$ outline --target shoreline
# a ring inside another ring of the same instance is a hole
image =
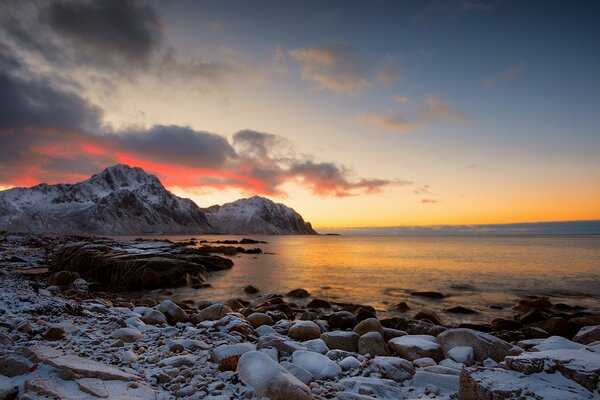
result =
[[[594,326],[600,341],[600,315],[590,314],[573,306],[551,304],[544,298],[523,299],[515,310],[516,319],[495,321],[495,331],[481,325],[446,326],[436,323],[436,315],[423,310],[419,319],[379,318],[370,306],[315,299],[302,289],[283,295],[265,294],[249,303],[237,298],[223,304],[206,301],[193,304],[169,301],[169,289],[162,289],[162,298],[131,298],[125,293],[95,291],[96,286],[72,275],[63,274],[62,288],[48,284],[48,276],[7,273],[0,267],[3,322],[0,326],[3,363],[19,373],[6,382],[0,379],[0,388],[16,383],[20,398],[34,399],[63,390],[61,397],[82,392],[99,394],[123,392],[148,398],[254,399],[266,393],[246,364],[253,358],[272,367],[274,376],[282,379],[270,385],[282,384],[288,400],[293,391],[300,398],[338,398],[342,400],[372,398],[452,398],[484,386],[489,394],[510,384],[510,377],[521,380],[523,372],[503,364],[505,357],[531,357],[549,348],[595,355],[588,367],[600,373],[600,346],[593,341],[582,343],[577,339],[586,326]],[[50,261],[47,245],[38,237],[24,238],[24,245],[16,246],[8,264],[41,265]],[[597,383],[574,379],[580,396],[598,394]],[[100,363],[111,372],[100,377],[91,370],[100,368],[91,361]],[[68,355],[76,356],[77,371],[72,364],[57,362]],[[145,250],[156,251],[151,241],[144,241]],[[309,300],[314,304],[304,307],[295,303]],[[500,374],[509,374],[497,383],[494,379]],[[472,348],[458,355],[457,347]],[[2,256],[6,259],[8,246],[4,243]],[[53,358],[47,355],[57,350],[62,354]],[[487,340],[495,343],[490,348],[481,344]],[[534,386],[534,378],[524,380]],[[326,371],[314,365],[327,365]],[[440,296],[435,293],[425,293],[430,297]],[[551,388],[560,394],[559,386]]]

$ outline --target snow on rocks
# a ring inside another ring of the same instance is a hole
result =
[[[317,379],[332,379],[342,375],[342,368],[336,363],[325,356],[318,353],[300,350],[293,352],[292,359],[292,363],[293,363],[303,368],[309,372]]]
[[[458,328],[444,331],[437,336],[437,341],[442,347],[445,353],[457,346],[468,346],[473,348],[475,360],[482,361],[488,358],[492,358],[496,361],[502,361],[506,356],[520,353],[522,349],[492,335],[465,328]]]
[[[312,400],[311,392],[308,387],[286,369],[261,352],[255,351],[251,351],[242,355],[237,366],[237,371],[243,383],[254,388],[257,395],[266,397],[272,400]]]
[[[474,359],[474,352],[472,347],[466,346],[457,346],[450,349],[447,353],[448,357],[457,363],[461,363],[467,366],[473,365]]]
[[[600,340],[600,324],[595,326],[586,326],[581,328],[577,334],[573,337],[573,341],[578,343],[585,344],[589,344]]]
[[[441,360],[443,357],[442,350],[435,337],[428,335],[407,335],[391,339],[388,343],[390,350],[399,356],[410,361],[424,357],[429,357],[435,360]]]

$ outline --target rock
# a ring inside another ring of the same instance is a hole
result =
[[[138,357],[133,351],[129,350],[128,349],[121,357],[121,359],[122,363],[127,364],[133,364],[137,362],[138,361]]]
[[[355,354],[354,353],[343,350],[335,349],[328,351],[325,355],[326,357],[333,361],[339,361],[347,357],[352,356]]]
[[[211,350],[211,357],[214,362],[219,363],[226,357],[236,356],[240,356],[247,352],[256,350],[256,346],[252,343],[244,342],[246,343],[232,344],[228,344],[219,346]]]
[[[396,337],[399,337],[407,335],[407,332],[396,329],[384,327],[383,330],[383,336],[386,341],[386,342]]]
[[[180,307],[176,304],[170,300],[163,300],[156,308],[157,310],[163,313],[167,320],[169,324],[174,325],[179,322],[188,322],[190,319],[188,314]]]
[[[430,357],[437,361],[443,359],[442,349],[433,336],[427,335],[408,335],[392,339],[387,343],[390,350],[399,356],[410,361],[424,357]]]
[[[224,316],[233,311],[225,305],[221,304],[214,304],[202,310],[191,319],[192,323],[197,324],[206,320],[218,320],[224,317]]]
[[[590,391],[596,390],[598,386],[600,378],[600,353],[595,352],[584,349],[575,350],[571,349],[560,349],[535,352],[529,352],[523,353],[517,356],[509,356],[504,359],[507,368],[519,372],[529,375],[541,372],[550,372],[557,371],[576,382]]]
[[[580,326],[560,317],[556,317],[552,318],[549,318],[539,322],[532,324],[531,326],[540,328],[554,336],[560,336],[568,338],[572,338],[578,332],[581,327]]]
[[[341,379],[339,382],[345,390],[344,392],[340,392],[337,397],[338,400],[348,400],[379,399],[388,399],[401,400],[407,397],[405,392],[398,385],[395,381],[387,379],[382,379],[371,377],[352,377]],[[366,396],[360,396],[361,392],[367,394]]]
[[[526,325],[538,322],[547,319],[549,314],[548,313],[536,308],[531,309],[524,313],[519,315],[517,319],[519,323]]]
[[[455,375],[459,375],[459,371],[463,369],[466,366],[462,363],[457,362],[450,358],[445,359],[440,361],[438,365],[435,370],[431,370],[434,368],[426,368],[427,371],[432,372],[447,374]]]
[[[446,308],[445,311],[449,313],[460,314],[466,315],[471,314],[477,314],[478,312],[469,308],[468,308],[461,306],[453,306],[455,307]]]
[[[263,325],[267,325],[269,326],[273,325],[274,321],[273,320],[269,315],[262,313],[255,312],[246,317],[246,320],[251,324],[253,328],[256,328]]]
[[[329,327],[333,330],[338,329],[342,330],[349,329],[353,329],[357,325],[357,321],[355,316],[351,313],[347,311],[339,311],[331,314],[328,319]]]
[[[19,386],[9,379],[3,376],[0,376],[0,400],[11,400],[16,399],[19,391]]]
[[[338,349],[347,351],[352,352],[356,352],[358,349],[358,345],[359,335],[354,332],[346,331],[333,331],[331,332],[326,332],[321,335],[321,338],[326,344],[329,349]]]
[[[300,350],[294,352],[292,355],[292,363],[293,363],[303,368],[309,372],[317,379],[332,379],[342,375],[342,370],[340,366],[325,356],[318,353]]]
[[[469,366],[474,363],[474,351],[472,347],[466,346],[457,346],[447,351],[447,356],[456,362],[464,364],[464,365]]]
[[[28,359],[20,355],[14,354],[10,354],[1,358],[0,359],[0,374],[9,377],[13,377],[26,374],[34,370],[36,366]]]
[[[276,335],[264,335],[266,336],[261,336],[257,344],[258,349],[273,347],[278,350],[280,356],[289,356],[294,352],[298,350],[305,350],[307,349],[305,345],[301,343]]]
[[[38,362],[42,362],[51,366],[67,374],[78,376],[108,380],[116,380],[130,382],[140,380],[138,376],[128,373],[114,367],[92,360],[73,355],[63,355],[60,351],[41,345],[35,345],[27,348],[27,352]]]
[[[286,294],[286,297],[299,298],[305,298],[310,296],[310,294],[307,290],[300,288],[292,290]]]
[[[120,340],[124,342],[131,343],[136,341],[142,339],[143,335],[138,329],[132,328],[121,328],[116,330],[111,334],[111,338]]]
[[[447,329],[429,322],[416,320],[393,317],[394,318],[383,319],[381,320],[382,326],[403,331],[411,335],[431,335],[436,336]]]
[[[374,371],[380,373],[383,378],[391,379],[397,382],[403,382],[409,379],[411,379],[415,372],[415,368],[411,362],[401,358],[395,357],[389,357],[387,356],[383,357],[379,356],[370,361],[370,368]]]
[[[63,339],[66,335],[66,331],[64,327],[56,325],[53,325],[48,328],[45,333],[43,337],[44,340],[51,341],[55,341]]]
[[[491,321],[491,326],[492,330],[496,331],[509,330],[516,330],[522,327],[522,325],[519,321],[508,319],[500,318],[496,318]]]
[[[248,294],[255,294],[259,293],[260,290],[256,287],[252,285],[249,285],[244,288],[244,292]]]
[[[441,293],[433,291],[418,291],[410,293],[413,296],[422,297],[430,299],[442,299],[446,296],[445,295]]]
[[[436,325],[443,325],[443,322],[440,316],[434,311],[430,309],[425,308],[418,311],[413,317],[414,320],[423,320],[429,322],[430,322]]]
[[[103,381],[95,378],[82,378],[80,379],[76,379],[76,382],[79,388],[82,392],[90,394],[96,397],[103,398],[108,398],[110,394],[107,389]]]
[[[354,310],[353,314],[358,322],[360,322],[364,320],[372,318],[376,318],[376,314],[373,308],[371,307],[367,308],[362,306]]]
[[[368,318],[363,320],[356,325],[353,330],[356,333],[360,336],[364,335],[365,333],[372,332],[376,332],[383,336],[384,336],[384,331],[382,326],[378,319],[374,318]]]
[[[575,400],[594,399],[594,395],[582,386],[558,373],[528,375],[521,372],[508,370],[501,368],[472,367],[462,370],[460,378],[459,398],[467,400],[486,399],[535,399],[558,400]]]
[[[166,325],[168,322],[166,317],[163,313],[158,310],[154,309],[150,309],[150,310],[142,315],[142,321],[147,324],[151,325],[158,326]]]
[[[593,342],[600,341],[600,324],[595,326],[585,326],[580,329],[577,334],[573,337],[573,341],[578,343],[585,344],[589,344]]]
[[[360,367],[361,363],[359,360],[352,356],[349,356],[343,359],[338,363],[343,370],[346,371],[352,370],[356,369]]]
[[[324,300],[320,299],[313,299],[308,303],[306,307],[310,309],[330,309],[332,305],[328,302]]]
[[[300,320],[311,321],[318,319],[318,316],[314,313],[310,311],[304,311],[300,316],[299,318]]]
[[[413,386],[425,388],[431,385],[435,386],[440,391],[437,393],[447,395],[454,394],[459,391],[459,387],[460,383],[458,375],[443,374],[418,370],[415,374],[412,380],[412,384]],[[465,399],[467,398],[460,397],[460,399]]]
[[[413,360],[413,365],[423,368],[424,367],[437,365],[436,361],[431,358],[427,357],[422,357],[424,358],[419,358],[415,360]]]
[[[543,340],[533,346],[532,346],[531,350],[535,351],[558,350],[563,349],[568,350],[566,349],[576,350],[585,348],[584,344],[573,342],[565,338],[558,336],[552,336],[548,338]]]
[[[65,288],[69,287],[75,280],[80,279],[80,274],[76,272],[70,271],[60,271],[53,273],[48,282],[49,285],[53,285]]]
[[[244,384],[253,388],[258,396],[266,397],[272,400],[311,400],[312,398],[309,388],[283,367],[261,352],[251,351],[241,356],[238,364],[237,371],[241,380]]]
[[[387,356],[390,354],[388,348],[384,339],[380,333],[373,331],[375,332],[368,332],[361,336],[358,341],[358,352],[363,355],[368,354],[372,356]]]
[[[327,345],[322,339],[318,338],[318,339],[309,340],[302,343],[307,349],[308,350],[322,354],[325,354],[330,350]]]
[[[406,311],[410,309],[410,307],[406,302],[402,301],[394,305],[393,308],[394,309],[398,311],[402,312]]]
[[[293,339],[301,341],[306,341],[320,338],[321,333],[321,329],[317,324],[311,321],[296,321],[288,330],[288,336]]]
[[[279,364],[293,375],[302,382],[307,385],[315,379],[312,374],[303,368],[293,363],[286,361],[284,361]]]
[[[160,361],[160,365],[163,366],[173,367],[177,368],[185,366],[189,367],[194,366],[197,360],[197,357],[192,355],[179,355],[177,356],[168,357]]]
[[[436,339],[446,353],[453,348],[459,346],[467,346],[473,348],[474,352],[475,361],[482,361],[489,358],[499,362],[503,360],[506,356],[520,353],[523,350],[491,335],[486,333],[464,328],[459,328],[455,329],[450,329],[438,335]]]

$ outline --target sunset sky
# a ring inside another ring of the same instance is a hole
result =
[[[157,175],[168,189],[205,207],[258,193],[293,207],[317,228],[332,227],[495,223],[600,219],[600,2],[591,1],[295,1],[40,1],[0,0],[0,189],[41,183],[76,182],[118,162],[141,167]]]

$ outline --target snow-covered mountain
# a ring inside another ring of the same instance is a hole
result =
[[[122,234],[195,233],[204,232],[215,232],[214,228],[210,225],[201,209],[191,200],[178,197],[166,190],[157,177],[147,174],[142,168],[132,168],[126,165],[117,164],[86,180],[75,184],[60,184],[54,185],[42,184],[29,188],[14,188],[0,192],[0,229],[18,231],[65,234],[69,233],[113,235]]]
[[[62,234],[94,234],[98,235],[141,234],[186,234],[215,233],[238,234],[316,234],[314,230],[292,209],[257,196],[224,205],[201,209],[191,200],[181,198],[166,190],[157,177],[146,173],[143,169],[117,164],[86,180],[75,184],[42,184],[29,188],[16,188],[0,191],[0,230]]]
[[[232,234],[317,234],[310,224],[303,219],[301,215],[292,209],[284,205],[259,196],[255,196],[238,200],[221,206],[217,205],[203,209],[211,225],[216,227],[221,233]]]

